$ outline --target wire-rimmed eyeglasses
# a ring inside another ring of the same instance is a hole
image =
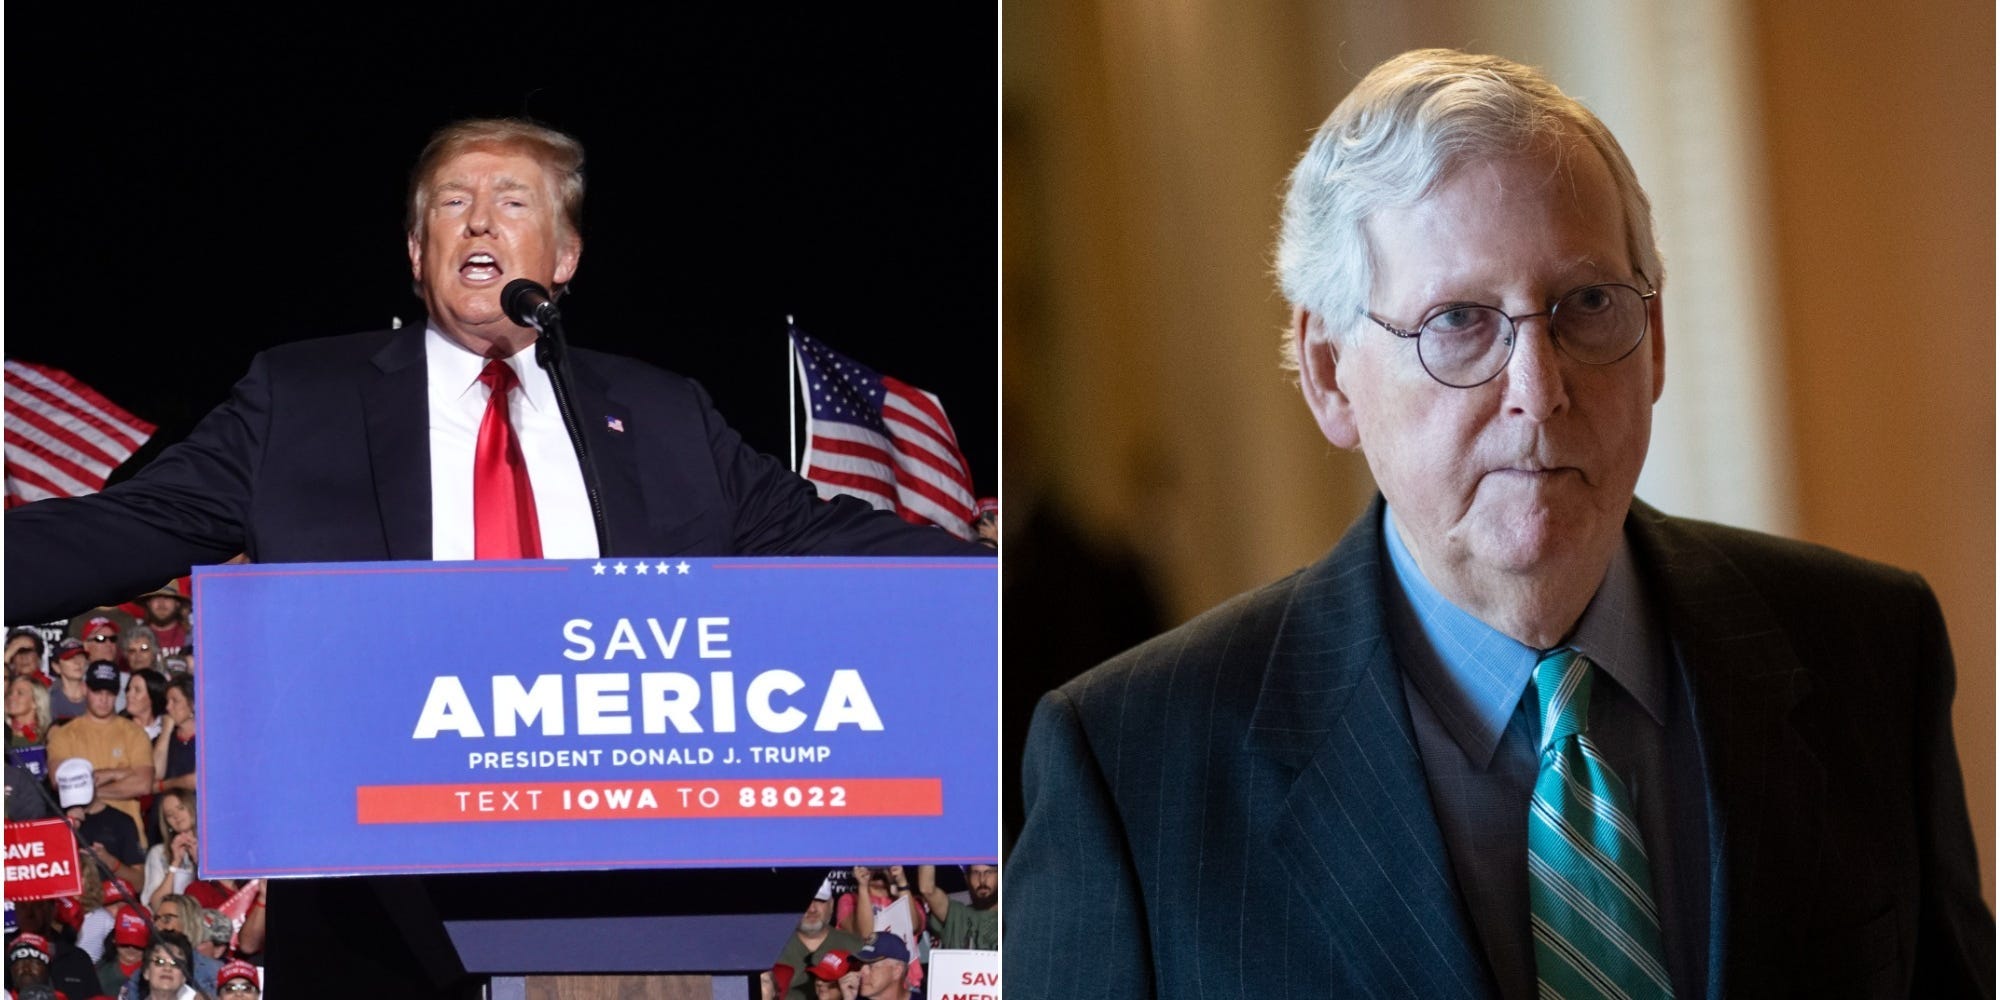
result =
[[[1450,387],[1471,388],[1496,378],[1510,361],[1520,321],[1547,316],[1551,339],[1564,354],[1587,365],[1609,365],[1625,359],[1641,344],[1649,325],[1647,302],[1658,294],[1644,274],[1645,291],[1623,283],[1599,283],[1579,287],[1563,295],[1550,310],[1511,316],[1496,307],[1476,304],[1450,304],[1433,309],[1414,329],[1401,329],[1366,311],[1365,316],[1398,338],[1416,340],[1420,363],[1435,380]]]

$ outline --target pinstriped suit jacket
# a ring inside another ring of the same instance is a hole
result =
[[[1458,893],[1434,815],[1382,609],[1387,559],[1380,546],[1380,498],[1326,559],[1133,649],[1046,696],[1037,712],[1024,764],[1027,826],[1009,859],[1004,948],[1009,997],[1497,997]],[[1662,514],[1636,502],[1627,524],[1649,597],[1662,610],[1693,704],[1710,831],[1708,997],[1993,996],[1994,924],[1984,904],[1950,725],[1953,670],[1940,609],[1920,577],[1817,547]]]

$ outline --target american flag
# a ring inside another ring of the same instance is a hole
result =
[[[791,337],[807,414],[807,445],[803,476],[814,483],[823,498],[840,492],[863,499],[878,509],[894,511],[913,523],[933,523],[960,537],[971,539],[976,508],[972,479],[948,419],[935,395],[877,373],[794,329]]]
[[[65,372],[42,365],[10,360],[4,363],[4,440],[5,506],[9,508],[43,498],[85,495],[102,489],[108,476],[150,438],[156,426],[130,414]]]

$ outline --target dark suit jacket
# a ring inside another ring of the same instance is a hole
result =
[[[1027,828],[1009,860],[1005,945],[1011,997],[1494,997],[1494,985],[1456,888],[1429,794],[1382,605],[1388,578],[1377,502],[1326,559],[1125,653],[1044,698],[1026,752]],[[1710,866],[1708,996],[1993,996],[1994,924],[1984,905],[1950,724],[1953,669],[1940,610],[1920,577],[1812,546],[1664,515],[1637,504],[1626,526],[1651,600],[1661,609],[1690,692],[1705,784]]]
[[[432,538],[424,328],[294,342],[259,354],[228,400],[132,479],[90,497],[38,502],[6,513],[6,621],[43,622],[146,591],[200,563],[217,563],[245,551],[256,563],[430,559]],[[693,381],[628,359],[572,348],[574,403],[602,482],[611,556],[790,554],[985,554],[937,529],[919,529],[848,497],[821,503],[812,487],[771,458],[746,447]]]

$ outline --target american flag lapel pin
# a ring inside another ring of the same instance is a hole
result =
[[[625,429],[622,420],[614,416],[606,415],[606,425],[609,430],[615,432],[623,433]]]

